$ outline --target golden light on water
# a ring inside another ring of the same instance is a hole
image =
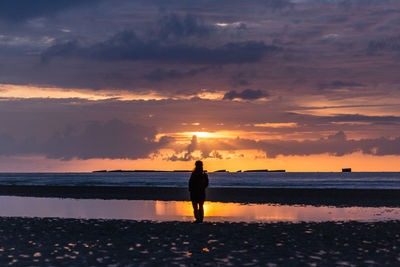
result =
[[[385,211],[379,208],[347,207],[342,208],[327,206],[295,205],[261,204],[248,204],[232,203],[210,202],[206,201],[204,204],[204,211],[205,221],[285,221],[289,222],[308,221],[330,221],[353,220],[358,220],[367,221],[376,216],[400,216],[397,209],[397,213],[387,210]],[[155,210],[157,216],[175,216],[185,220],[191,220],[193,217],[193,210],[191,202],[187,201],[155,201]]]
[[[186,201],[182,202],[174,202],[174,205],[169,205],[168,202],[162,201],[155,201],[155,210],[157,215],[178,214],[176,215],[183,216],[192,216],[193,214],[193,210],[191,202]]]
[[[193,221],[194,217],[191,202],[187,201],[165,201],[143,200],[122,200],[76,199],[41,198],[10,196],[0,196],[0,202],[8,204],[0,206],[0,216],[7,217],[47,217],[101,219],[119,219],[165,221]],[[356,220],[365,221],[388,220],[400,220],[400,208],[364,207],[345,207],[298,205],[258,204],[225,203],[217,202],[205,202],[205,222],[269,222],[284,221],[289,222],[312,221],[318,222],[327,221],[341,221]]]
[[[298,219],[293,213],[293,212],[286,207],[282,207],[278,209],[278,206],[270,205],[249,205],[245,205],[238,203],[231,203],[209,202],[204,202],[204,217],[226,217],[249,218],[264,220],[280,220],[289,221]],[[172,202],[156,201],[156,214],[162,216],[172,214],[184,217],[193,217],[193,208],[191,202],[187,201]]]

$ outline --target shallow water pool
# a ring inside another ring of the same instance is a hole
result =
[[[7,217],[49,217],[95,219],[118,219],[164,221],[193,221],[191,202],[185,201],[126,200],[77,199],[65,198],[44,198],[9,196],[0,196],[0,216]],[[352,220],[359,221],[377,221],[400,220],[400,208],[376,207],[345,207],[298,205],[256,204],[224,203],[218,202],[205,202],[205,220],[213,222],[301,222],[348,221]]]

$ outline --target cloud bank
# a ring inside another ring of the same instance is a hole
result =
[[[6,20],[12,22],[21,22],[30,19],[38,17],[47,16],[51,16],[55,14],[59,13],[65,10],[72,8],[82,7],[95,4],[99,2],[98,0],[59,0],[55,1],[49,0],[37,0],[33,1],[27,0],[2,0],[0,3],[0,19]]]
[[[56,57],[61,57],[65,58],[72,57],[104,61],[150,61],[164,63],[212,64],[214,65],[225,64],[238,64],[256,62],[260,61],[265,54],[269,52],[276,52],[279,48],[273,45],[267,45],[261,41],[251,41],[233,42],[213,48],[203,46],[184,44],[164,44],[158,41],[143,41],[136,35],[134,31],[124,31],[115,35],[108,40],[86,47],[81,45],[76,41],[69,42],[55,45],[47,49],[42,55],[42,61],[47,62]]]
[[[209,141],[198,142],[197,138],[193,138],[190,145],[186,149],[183,156],[179,156],[182,151],[178,151],[179,154],[171,156],[167,159],[174,161],[183,161],[212,158],[217,157],[214,155],[221,155],[217,152],[222,150],[227,151],[247,150],[252,149],[265,152],[266,158],[275,158],[278,156],[305,156],[327,154],[338,157],[358,152],[369,155],[381,156],[394,155],[400,155],[400,137],[394,138],[386,138],[366,139],[354,140],[348,139],[343,131],[340,131],[335,134],[316,140],[306,140],[302,141],[290,140],[274,140],[268,141],[264,140],[258,141],[242,138],[237,138],[233,140]],[[201,152],[201,156],[196,156],[192,153],[197,150]]]
[[[262,98],[268,97],[269,96],[268,93],[265,92],[261,90],[246,89],[241,92],[238,92],[234,90],[228,92],[224,95],[223,99],[228,100],[240,99],[245,100],[256,100]]]
[[[103,158],[116,159],[132,159],[147,158],[151,153],[155,153],[160,148],[166,145],[170,140],[166,137],[155,142],[156,131],[154,128],[126,123],[116,119],[104,123],[93,121],[85,123],[79,127],[75,126],[70,126],[61,131],[56,132],[50,136],[46,141],[39,142],[34,138],[27,138],[18,143],[13,137],[5,134],[0,135],[0,144],[2,148],[0,154],[5,156],[18,155],[44,155],[48,158],[56,159],[69,160],[76,158],[81,159]]]

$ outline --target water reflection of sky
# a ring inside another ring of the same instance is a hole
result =
[[[184,201],[163,201],[141,200],[116,200],[82,199],[39,198],[11,196],[0,196],[0,216],[37,217],[81,218],[90,219],[120,219],[166,221],[189,221],[193,220],[191,203]],[[205,202],[205,216],[207,221],[218,222],[224,221],[235,222],[275,222],[282,221],[286,222],[313,221],[317,222],[328,221],[346,221],[350,220],[365,221],[400,220],[400,208],[374,207],[351,207],[311,206],[264,204],[252,204]]]

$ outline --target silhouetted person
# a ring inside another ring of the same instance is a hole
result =
[[[194,211],[194,216],[196,219],[193,223],[199,223],[203,222],[204,215],[204,211],[203,207],[206,195],[205,190],[208,186],[208,176],[203,170],[203,165],[202,161],[195,161],[195,168],[192,173],[189,182],[189,186],[190,196],[192,203]]]

